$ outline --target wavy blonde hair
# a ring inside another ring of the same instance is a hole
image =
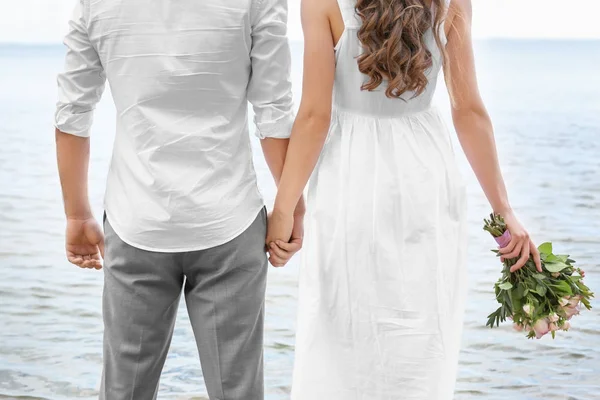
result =
[[[357,34],[364,51],[358,58],[359,71],[368,76],[368,80],[360,89],[372,91],[379,87],[385,79],[388,86],[385,92],[387,97],[396,98],[407,92],[413,92],[415,97],[423,93],[428,83],[426,73],[433,63],[432,52],[427,48],[425,34],[428,30],[432,29],[435,41],[441,52],[444,61],[447,55],[441,39],[441,31],[446,13],[446,0],[357,0],[355,11],[363,22]]]

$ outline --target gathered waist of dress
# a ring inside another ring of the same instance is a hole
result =
[[[399,137],[420,136],[418,137],[429,138],[435,137],[436,143],[440,138],[445,142],[449,141],[450,132],[442,114],[438,107],[434,106],[430,106],[422,110],[409,113],[402,113],[392,116],[381,116],[351,111],[337,107],[332,108],[331,122],[327,138],[325,144],[329,143],[333,137],[357,133],[359,136],[367,133],[386,136],[391,133]]]
[[[423,108],[402,112],[400,111],[394,114],[384,113],[367,112],[360,110],[352,110],[334,105],[332,108],[332,118],[347,117],[351,117],[367,119],[384,120],[388,119],[395,120],[421,116],[429,114],[432,115],[439,115],[439,110],[437,106],[431,104]]]

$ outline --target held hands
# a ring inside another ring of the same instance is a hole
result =
[[[68,218],[66,232],[66,253],[68,261],[81,268],[94,269],[100,270],[102,267],[101,257],[104,258],[104,237],[103,232],[100,226],[94,218],[90,217],[81,219]]]
[[[507,212],[499,213],[503,218],[509,231],[511,236],[511,240],[507,246],[499,250],[501,255],[501,260],[503,263],[505,259],[510,259],[519,257],[518,261],[511,267],[510,271],[514,272],[522,268],[526,263],[531,255],[539,272],[542,272],[540,256],[538,249],[530,238],[528,233],[511,210]]]
[[[281,267],[285,266],[293,256],[296,253],[302,248],[304,231],[304,207],[301,203],[293,214],[288,214],[275,210],[268,215],[268,226],[266,242],[266,247],[269,254],[269,261],[275,267]]]

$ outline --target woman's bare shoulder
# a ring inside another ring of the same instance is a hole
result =
[[[471,21],[472,17],[472,0],[450,0],[446,20],[446,35],[449,36],[452,30],[458,30],[463,31],[462,27],[464,26],[466,22]]]
[[[470,16],[472,13],[472,0],[450,0],[448,10],[448,18],[453,18],[458,15],[466,16]]]
[[[328,16],[335,14],[338,9],[339,11],[338,0],[301,0],[302,4],[302,9],[306,12],[324,14]]]

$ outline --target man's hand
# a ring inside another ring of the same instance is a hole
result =
[[[97,269],[98,270],[102,268],[101,257],[104,258],[104,236],[101,227],[93,217],[82,219],[68,218],[66,232],[66,253],[68,261],[81,268]]]
[[[90,139],[69,134],[56,129],[57,159],[67,221],[66,234],[66,252],[68,261],[82,268],[102,269],[101,258],[104,252],[104,239],[103,232],[91,213],[87,190],[87,178],[90,149]]]

